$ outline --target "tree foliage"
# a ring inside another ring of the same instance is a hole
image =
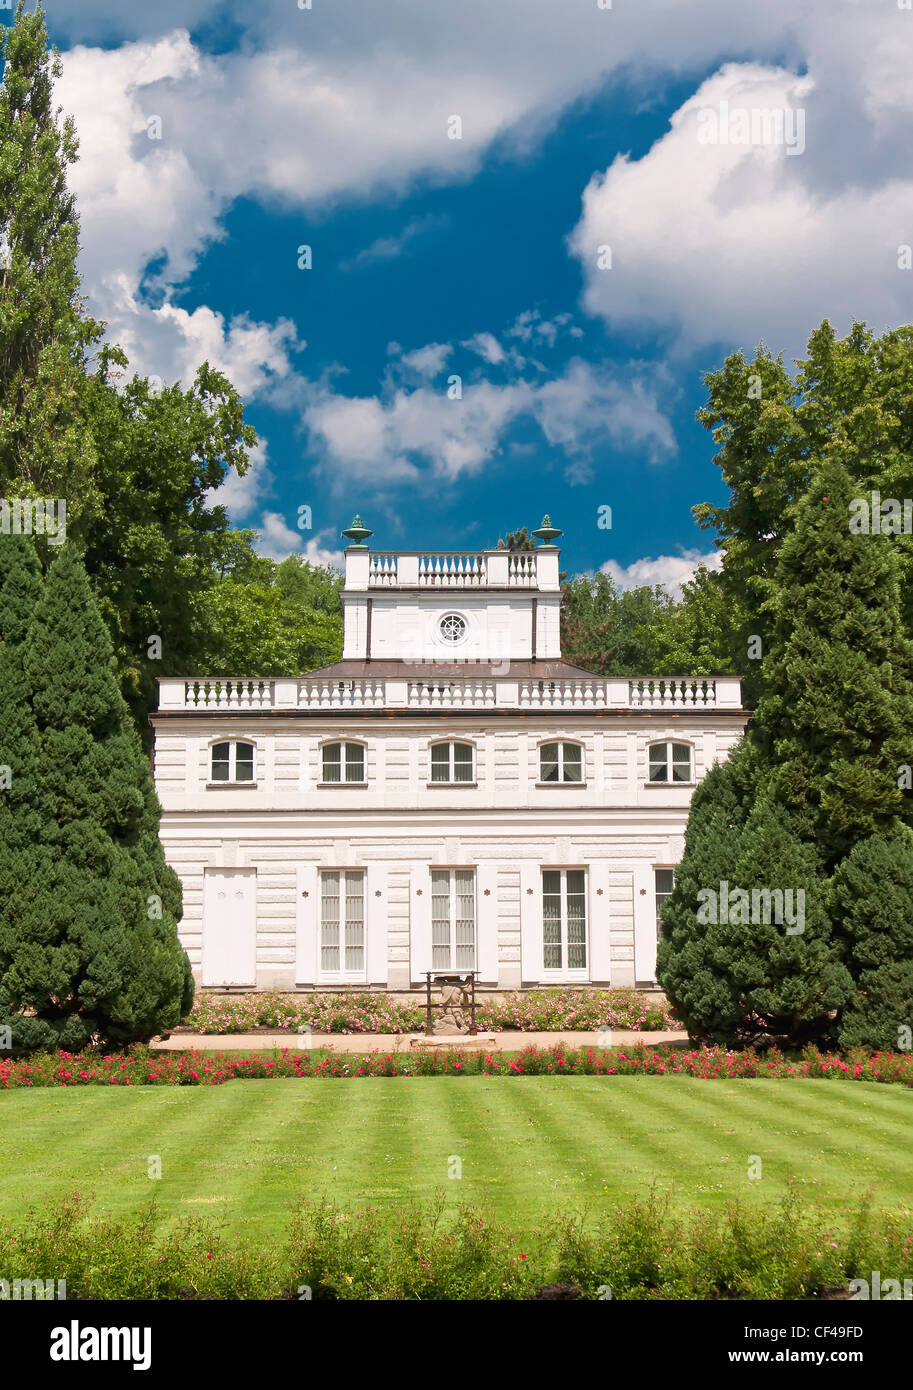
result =
[[[814,843],[828,871],[860,840],[910,814],[910,804],[898,787],[899,770],[908,758],[913,727],[913,647],[905,633],[901,616],[898,560],[890,536],[852,534],[848,525],[854,485],[842,464],[830,456],[818,464],[809,487],[798,506],[793,527],[781,545],[775,577],[765,583],[764,613],[769,615],[770,650],[764,661],[762,694],[751,731],[769,767],[767,793],[789,810],[799,837]]]
[[[830,884],[830,912],[837,926],[838,939],[855,982],[855,990],[840,1020],[840,1046],[861,1046],[891,1050],[909,1046],[909,1031],[913,1026],[913,835],[906,827],[896,826],[859,841],[838,867]]]
[[[83,569],[70,546],[53,561],[43,585],[24,559],[9,563],[0,598],[0,618],[6,625],[0,654],[0,760],[11,767],[10,785],[0,816],[0,1025],[10,1027],[15,1050],[62,1047],[76,1051],[93,1042],[126,1043],[145,1040],[176,1025],[192,1004],[193,986],[189,963],[176,935],[182,895],[175,872],[166,865],[158,834],[159,809],[148,762],[120,691],[111,643]],[[28,626],[21,637],[21,602],[10,601],[14,589],[35,597]]]
[[[714,766],[694,795],[683,857],[672,894],[664,906],[658,956],[658,978],[683,1019],[692,1038],[731,1043],[777,1040],[797,1045],[813,1040],[826,1041],[833,1035],[835,1014],[851,995],[852,981],[834,946],[827,906],[827,883],[813,848],[796,837],[785,809],[762,797],[755,800],[756,772],[751,746],[745,746],[731,763]]]

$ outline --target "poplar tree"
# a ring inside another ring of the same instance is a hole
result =
[[[28,14],[23,0],[18,0],[13,24],[0,30],[0,61],[4,65],[0,87],[0,489],[8,496],[77,497],[86,512],[98,507],[97,489],[93,485],[94,449],[82,408],[86,352],[102,334],[102,326],[84,314],[77,273],[78,225],[74,196],[67,188],[67,169],[78,158],[74,122],[53,105],[53,80],[61,73],[58,51],[48,51],[44,11],[40,3]]]
[[[175,928],[181,912],[180,882],[165,861],[157,833],[160,812],[148,763],[119,688],[110,637],[98,611],[81,563],[67,546],[51,564],[22,641],[3,656],[2,673],[14,659],[19,672],[0,697],[3,708],[15,704],[28,727],[30,757],[18,781],[15,818],[22,830],[0,869],[0,1025],[10,1026],[15,1051],[62,1047],[76,1051],[91,1043],[124,1044],[148,1039],[175,1026],[193,1001],[192,976]]]

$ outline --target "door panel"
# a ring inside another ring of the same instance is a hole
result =
[[[202,957],[202,982],[204,986],[235,985],[254,986],[256,982],[256,869],[206,869],[204,879],[203,934]]]

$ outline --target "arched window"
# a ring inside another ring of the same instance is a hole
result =
[[[670,741],[655,742],[649,746],[649,782],[654,783],[689,783],[693,782],[692,759],[692,749],[689,744]]]
[[[540,781],[544,783],[583,783],[583,750],[581,744],[570,742],[551,742],[540,745]]]
[[[435,743],[431,747],[431,783],[471,783],[474,779],[474,749],[472,743],[456,741]]]
[[[249,742],[236,740],[216,742],[211,747],[211,782],[254,782],[254,767],[255,745]]]
[[[333,784],[345,783],[362,784],[366,781],[365,760],[365,749],[362,744],[351,742],[337,742],[324,745],[322,749],[322,783]]]

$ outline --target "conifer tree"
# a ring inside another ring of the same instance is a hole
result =
[[[851,533],[849,508],[857,489],[839,461],[823,460],[798,508],[795,526],[782,545],[775,581],[769,583],[765,606],[774,621],[771,646],[763,667],[764,686],[751,733],[770,769],[765,792],[788,810],[799,838],[815,846],[827,872],[860,840],[912,814],[900,791],[901,768],[909,763],[913,733],[913,646],[905,635],[901,616],[898,561],[889,536]]]
[[[32,812],[28,789],[33,782],[37,763],[36,731],[22,667],[25,636],[42,587],[40,564],[32,537],[17,535],[0,535],[0,906],[6,897],[11,885],[2,877],[11,863],[17,845],[27,844],[38,830]]]
[[[658,951],[658,977],[693,1038],[730,1043],[770,1038],[795,1044],[830,1038],[835,1016],[851,993],[851,980],[834,947],[826,907],[826,887],[813,849],[798,840],[783,809],[760,797],[750,811],[753,753],[748,745],[737,753],[734,762],[712,768],[694,795],[683,860],[677,871],[675,888],[663,911],[663,934]]]
[[[715,966],[713,941],[697,917],[701,890],[734,879],[741,832],[752,804],[754,775],[752,746],[744,739],[727,762],[714,764],[694,792],[686,831],[683,857],[676,870],[673,891],[663,908],[657,955],[657,979],[692,1036],[722,1036],[732,1011],[730,996]]]
[[[860,841],[839,865],[831,881],[831,912],[847,963],[855,981],[855,991],[841,1017],[839,1040],[842,1047],[859,1046],[893,1050],[911,1045],[909,1029],[913,1029],[913,835],[906,827],[898,826]]]
[[[0,699],[4,709],[22,699],[35,755],[19,780],[15,817],[31,831],[13,841],[0,866],[0,1023],[10,1026],[15,1050],[56,1047],[77,1050],[92,1042],[121,1044],[145,1040],[174,1026],[191,1005],[193,992],[189,963],[175,932],[182,905],[178,879],[166,863],[157,835],[159,811],[148,764],[119,688],[110,638],[93,599],[83,566],[67,546],[52,563],[23,640],[3,658],[3,671],[16,652],[22,676],[9,686],[16,700]]]

